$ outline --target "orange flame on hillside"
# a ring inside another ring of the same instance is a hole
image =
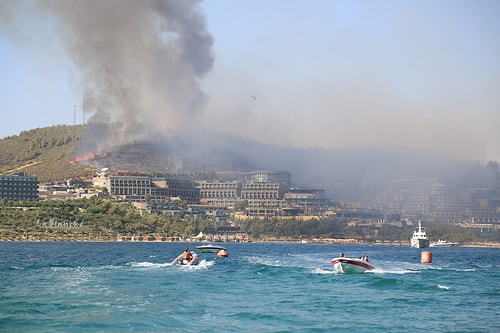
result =
[[[96,157],[96,154],[92,152],[91,152],[84,156],[77,156],[72,160],[68,163],[73,164],[77,164],[82,162],[86,162],[95,159]],[[107,152],[103,152],[99,155],[97,155],[97,157],[105,157],[107,156]]]

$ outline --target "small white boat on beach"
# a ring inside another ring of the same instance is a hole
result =
[[[199,252],[206,253],[217,253],[222,250],[226,251],[226,248],[221,246],[210,244],[204,244],[196,247]]]
[[[336,273],[362,273],[371,270],[375,269],[375,267],[371,265],[370,261],[367,256],[360,258],[348,258],[341,256],[332,259],[331,262],[335,269]]]

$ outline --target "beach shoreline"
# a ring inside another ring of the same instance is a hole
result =
[[[254,239],[248,238],[244,240],[224,240],[202,239],[170,239],[171,237],[162,237],[166,239],[149,239],[146,237],[136,237],[135,239],[132,237],[127,239],[106,239],[100,238],[78,239],[71,238],[49,239],[37,239],[33,238],[27,239],[11,238],[5,239],[0,237],[0,242],[30,242],[34,243],[39,242],[86,242],[90,243],[94,242],[99,243],[285,243],[308,244],[321,244],[344,245],[371,245],[394,246],[399,246],[410,247],[410,241],[378,242],[355,241],[340,239],[322,239],[305,241],[298,239],[290,239],[268,238]],[[500,243],[496,242],[467,242],[455,247],[475,247],[500,248]]]

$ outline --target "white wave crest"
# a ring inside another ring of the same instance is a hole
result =
[[[275,259],[268,257],[267,258],[263,257],[248,257],[247,261],[248,260],[251,263],[255,264],[259,264],[268,266],[281,267],[282,265],[281,261],[277,259]]]
[[[326,269],[318,268],[313,268],[311,271],[312,274],[335,274],[335,271]]]

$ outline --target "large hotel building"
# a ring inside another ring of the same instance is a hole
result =
[[[38,200],[38,179],[34,176],[28,176],[23,173],[16,173],[16,174],[0,176],[0,198],[8,200]]]
[[[327,204],[324,190],[312,189],[297,189],[291,188],[291,174],[286,171],[269,171],[261,170],[240,175],[241,180],[231,181],[211,181],[207,180],[194,182],[190,180],[170,177],[158,177],[141,173],[123,172],[112,174],[101,174],[93,179],[93,183],[106,187],[111,195],[118,196],[133,202],[144,203],[153,203],[158,207],[173,197],[181,198],[191,204],[197,204],[213,206],[230,207],[234,206],[237,202],[245,203],[247,215],[281,215],[285,212],[301,212],[296,208],[304,204],[310,206]],[[292,205],[296,210],[284,209]]]

